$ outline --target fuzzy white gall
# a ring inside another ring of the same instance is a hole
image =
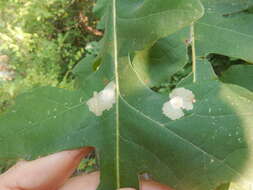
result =
[[[116,87],[114,82],[112,80],[102,91],[98,92],[100,93],[94,92],[93,97],[88,100],[87,103],[88,106],[90,111],[94,113],[97,116],[101,116],[105,110],[110,110],[116,102],[115,93],[115,89]]]
[[[188,110],[188,111],[193,109],[193,105],[195,102],[195,96],[192,91],[189,90],[184,88],[178,88],[176,89],[175,89],[171,92],[170,97],[171,99],[163,104],[163,106],[162,110],[164,115],[165,115],[172,120],[180,119],[180,118],[184,116],[184,114],[183,110]]]

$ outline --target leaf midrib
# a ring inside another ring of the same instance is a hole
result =
[[[112,3],[112,7],[113,11],[112,15],[113,19],[113,45],[114,43],[113,49],[114,67],[115,80],[116,86],[116,90],[115,94],[116,98],[116,106],[115,127],[116,133],[115,137],[116,149],[115,155],[116,179],[116,186],[118,190],[121,186],[120,179],[120,144],[119,140],[120,136],[119,121],[119,85],[118,66],[118,47],[117,28],[117,17],[116,0],[113,0]]]

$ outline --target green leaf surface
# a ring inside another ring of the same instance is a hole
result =
[[[142,51],[136,52],[136,56],[134,57],[133,64],[136,70],[140,76],[147,85],[151,87],[160,85],[162,82],[166,82],[170,79],[172,75],[179,71],[186,64],[188,60],[187,51],[187,41],[189,38],[189,30],[186,29],[162,39],[155,43],[152,47]]]
[[[196,66],[197,64],[196,73],[196,80],[199,81],[203,82],[204,81],[210,81],[218,79],[215,73],[211,64],[210,62],[205,59],[203,60],[196,60]],[[187,77],[183,78],[177,85],[177,87],[183,87],[187,85],[192,84],[193,80],[193,73],[190,73]]]
[[[152,46],[159,38],[165,37],[179,30],[186,26],[191,22],[196,20],[203,15],[203,10],[202,6],[199,1],[187,0],[189,1],[184,0],[178,1],[170,0],[166,1],[160,0],[156,0],[155,5],[153,0],[140,1],[124,0],[117,0],[117,31],[118,45],[118,52],[123,55],[124,54],[126,55],[130,52],[136,50],[143,50],[144,48]],[[105,16],[110,17],[112,11],[110,6],[106,6],[109,8],[105,11]],[[108,35],[111,32],[112,24],[107,22],[107,27]],[[106,36],[106,40],[111,40],[110,36]]]
[[[120,181],[122,186],[138,187],[138,173],[147,172],[156,180],[169,185],[177,189],[212,189],[222,183],[228,181],[242,178],[246,182],[251,183],[253,170],[247,166],[252,160],[251,151],[251,140],[246,136],[252,132],[251,126],[253,109],[253,102],[252,93],[239,87],[231,85],[226,85],[216,81],[208,81],[198,84],[192,84],[185,87],[193,91],[196,97],[196,103],[193,111],[188,112],[184,118],[172,122],[162,114],[162,105],[168,98],[153,92],[143,85],[134,71],[129,64],[123,64],[119,69],[121,74],[120,78],[119,119],[120,132],[119,141]],[[18,99],[15,107],[0,120],[0,126],[10,126],[0,128],[1,140],[1,146],[0,155],[10,157],[34,157],[61,150],[84,146],[95,146],[98,154],[101,158],[100,165],[102,172],[102,181],[99,189],[115,188],[116,184],[112,177],[117,177],[114,172],[116,151],[115,146],[115,107],[99,118],[89,111],[85,103],[89,96],[80,92],[70,92],[53,88],[41,88],[22,96]],[[24,109],[26,104],[34,105],[35,112]],[[249,176],[243,176],[246,172],[252,172]],[[99,76],[94,76],[96,80],[101,80]],[[36,99],[40,97],[40,104]],[[130,81],[125,79],[130,77]],[[225,137],[227,141],[223,142]],[[15,142],[10,137],[14,138]]]
[[[235,84],[239,85],[252,91],[253,91],[253,66],[251,65],[232,65],[228,70],[223,73],[221,79],[223,82]]]
[[[28,159],[33,159],[41,155],[46,155],[66,148],[66,146],[74,148],[80,143],[84,145],[84,141],[77,142],[73,139],[69,139],[70,134],[74,134],[78,135],[78,130],[83,121],[89,120],[86,115],[87,110],[83,109],[84,96],[79,92],[73,92],[51,87],[44,87],[42,88],[38,88],[19,96],[16,100],[15,106],[10,110],[2,115],[0,120],[1,140],[1,147],[0,154],[3,159],[23,158]],[[85,136],[85,134],[79,134],[79,136]],[[56,135],[58,139],[55,141]],[[83,145],[78,145],[80,147]]]
[[[88,74],[80,80],[80,90],[72,91],[48,87],[36,89],[17,98],[15,106],[0,117],[0,159],[17,158],[26,158],[31,159],[58,151],[86,146],[94,146],[99,159],[101,174],[101,181],[98,190],[113,190],[122,187],[130,187],[139,188],[139,174],[148,173],[155,180],[179,190],[212,190],[220,185],[231,181],[238,182],[245,186],[253,185],[252,151],[253,147],[252,139],[253,105],[253,93],[236,85],[224,84],[208,76],[213,76],[211,72],[205,75],[197,73],[203,80],[198,79],[198,82],[184,85],[185,88],[191,90],[195,96],[194,110],[185,111],[185,116],[177,120],[171,120],[163,114],[162,107],[169,97],[154,92],[144,83],[140,73],[133,65],[131,56],[136,52],[152,47],[157,40],[175,32],[200,18],[203,12],[200,2],[196,0],[165,1],[161,0],[132,1],[128,0],[110,0],[103,12],[105,19],[106,32],[103,41],[103,45],[99,57],[94,60],[99,62],[95,72],[89,75],[89,66],[77,69],[77,73],[84,73]],[[116,100],[112,108],[106,111],[101,116],[97,116],[87,107],[87,101],[97,92],[101,91],[110,81],[114,81],[116,85]],[[208,64],[200,70],[207,73]]]
[[[203,4],[205,8],[205,13],[204,17],[197,21],[195,25],[195,33],[196,45],[198,48],[196,52],[198,56],[203,56],[207,55],[211,53],[215,53],[224,55],[232,57],[240,58],[253,63],[253,53],[252,55],[253,47],[253,14],[242,11],[253,5],[253,0],[202,0]]]
[[[85,82],[90,76],[91,78],[92,73],[96,70],[97,65],[101,64],[100,63],[100,60],[96,60],[96,57],[93,55],[88,55],[79,62],[75,67],[73,71],[73,73],[75,76],[76,77],[75,84],[77,88],[85,88]]]
[[[252,54],[250,53],[252,50],[252,33],[253,29],[251,24],[253,16],[245,11],[252,3],[252,1],[215,1],[217,0],[209,1],[202,0],[206,11],[204,17],[199,20],[194,24],[193,37],[193,51],[196,55],[196,69],[194,74],[196,82],[201,82],[207,79],[211,79],[207,68],[203,64],[202,58],[211,53],[215,53],[233,57],[243,59],[252,63]],[[247,84],[247,74],[243,77],[239,77],[245,74],[237,69],[237,73],[232,75],[227,74],[234,70],[232,65],[230,72],[229,70],[225,75],[228,80],[233,77],[234,79],[232,83],[248,88],[249,82]],[[247,171],[241,175],[241,168],[238,173],[242,176],[241,178],[222,181],[229,183],[232,181],[238,186],[243,189],[251,189],[252,185],[252,179],[246,182],[244,178],[246,176],[250,176],[252,171]],[[184,80],[178,86],[189,84],[193,78],[193,75],[190,75]],[[231,105],[237,104],[235,105],[240,108],[240,103],[238,104],[234,103],[232,98],[230,101]],[[224,169],[220,171],[224,178],[227,174]],[[245,157],[245,155],[233,155],[235,160],[239,157]],[[253,74],[248,69],[247,71],[248,75]],[[226,128],[230,131],[229,127],[227,122]],[[224,137],[224,142],[230,139]],[[246,166],[252,168],[251,163]],[[203,73],[203,67],[207,71]],[[243,123],[242,128],[246,127]],[[193,53],[193,55],[193,61],[195,58]],[[241,98],[239,95],[237,98]],[[248,138],[252,137],[245,137]]]
[[[252,25],[253,15],[246,11],[249,8],[253,5],[253,0],[202,0],[205,9],[205,13],[203,17],[195,22],[194,27],[194,33],[197,58],[206,56],[211,53],[215,53],[242,59],[253,62],[253,57],[251,52],[253,51],[253,25]],[[183,50],[186,40],[191,41],[189,32],[188,33],[189,28],[184,28],[176,34],[172,35],[157,43],[153,48],[140,52],[135,61],[134,64],[144,81],[150,86],[158,85],[164,82],[181,68],[185,64],[186,60]],[[165,53],[158,52],[161,54],[155,54],[157,52],[157,48],[161,48]],[[153,55],[157,56],[154,60]],[[156,74],[158,71],[160,74]]]
[[[135,129],[142,122],[153,127],[151,115],[158,116],[158,120],[167,120],[161,113],[148,109],[149,100],[156,100],[160,102],[155,108],[159,110],[164,99],[147,88],[139,84],[135,74],[130,72],[130,63],[127,55],[137,50],[149,47],[159,39],[175,32],[199,18],[203,13],[202,5],[197,0],[184,0],[176,2],[172,0],[166,2],[159,0],[154,4],[152,0],[144,1],[112,0],[107,2],[106,7],[101,9],[104,20],[106,33],[102,41],[103,45],[100,55],[96,60],[100,61],[99,68],[93,75],[78,77],[85,84],[80,84],[81,90],[71,92],[60,89],[45,87],[20,96],[16,101],[16,106],[0,118],[0,134],[6,134],[1,136],[1,148],[0,152],[1,158],[33,158],[66,149],[77,148],[83,146],[94,146],[100,158],[101,183],[98,189],[116,189],[120,187],[130,186],[138,188],[138,173],[144,172],[150,165],[158,164],[153,173],[163,181],[166,174],[173,172],[165,170],[161,176],[158,171],[165,165],[161,162],[157,163],[157,155],[150,153],[149,149],[142,148],[142,144],[138,145],[130,137],[128,119],[129,114],[135,114]],[[102,90],[108,82],[113,80],[116,84],[116,103],[110,111],[105,112],[101,117],[97,117],[94,113],[90,112],[86,103],[92,96],[93,92]],[[91,69],[90,64],[76,69],[76,74],[88,74]],[[87,58],[84,62],[90,62],[93,58]],[[137,96],[145,96],[141,102]],[[145,130],[145,125],[139,129]],[[137,109],[141,111],[136,114]],[[142,159],[136,161],[137,157]],[[136,104],[134,108],[132,104]]]

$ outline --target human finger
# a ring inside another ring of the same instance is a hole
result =
[[[70,176],[78,165],[84,156],[88,154],[91,150],[91,148],[84,148],[82,149],[65,151],[57,153],[44,157],[38,159],[33,161],[23,162],[17,164],[7,171],[7,172],[0,176],[0,186],[1,188],[1,181],[3,186],[7,189],[38,190],[44,190],[55,189],[62,185]]]
[[[99,176],[100,178],[99,172],[93,172],[93,173],[80,176],[74,177],[68,180],[59,190],[96,190],[99,184]],[[141,190],[174,190],[172,189],[159,183],[149,180],[144,180],[140,182]],[[119,190],[135,190],[132,188],[123,188]]]

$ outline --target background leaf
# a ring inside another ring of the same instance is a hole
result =
[[[243,11],[250,7],[253,3],[252,0],[243,1],[235,0],[202,0],[203,4],[205,8],[205,13],[204,17],[197,21],[195,25],[195,33],[197,52],[196,50],[198,56],[205,56],[211,53],[215,53],[229,56],[243,59],[252,62],[253,60],[252,54],[253,32],[253,25],[251,24],[253,19],[253,15]]]
[[[138,52],[136,52],[136,56],[134,57],[133,64],[136,70],[140,76],[147,85],[151,87],[160,85],[163,82],[167,82],[171,77],[174,74],[184,67],[188,60],[187,51],[187,41],[189,38],[189,31],[186,29],[162,39],[155,43],[151,48]]]
[[[253,91],[253,85],[252,81],[253,77],[253,66],[251,65],[233,65],[226,71],[222,74],[221,80],[227,83],[230,83],[239,85],[248,89],[252,91]]]

